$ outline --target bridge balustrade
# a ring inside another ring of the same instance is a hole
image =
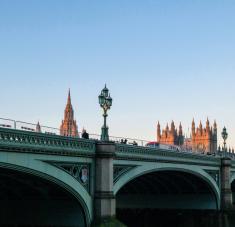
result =
[[[83,150],[85,152],[95,152],[95,142],[100,140],[100,136],[96,134],[91,134],[90,139],[85,139],[73,137],[62,136],[51,133],[52,134],[44,133],[39,133],[32,131],[28,131],[2,127],[0,126],[0,142],[2,147],[4,143],[5,144],[9,145],[13,144],[26,145],[28,146],[31,145],[35,148],[42,149],[43,147],[61,149],[65,148],[69,151]],[[112,142],[116,143],[116,149],[117,153],[131,153],[148,154],[152,154],[156,153],[162,156],[169,156],[176,155],[179,157],[191,156],[192,157],[198,156],[203,157],[228,157],[235,160],[235,153],[230,150],[218,150],[212,153],[192,152],[194,151],[183,149],[178,150],[155,148],[143,146],[149,141],[128,138],[128,143],[121,143],[125,139],[121,137],[109,136]]]
[[[79,152],[94,153],[95,151],[95,140],[86,140],[77,138],[60,136],[56,135],[50,135],[41,133],[31,132],[20,130],[15,130],[4,128],[0,128],[0,145],[1,149],[11,150],[14,145],[14,151],[17,146],[17,150],[22,150],[26,151],[27,150],[40,152],[47,151],[54,152],[58,151],[69,152],[75,152],[79,150]]]

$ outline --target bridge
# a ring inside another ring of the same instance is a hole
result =
[[[6,128],[0,128],[0,192],[1,204],[4,209],[0,214],[0,224],[12,225],[17,224],[23,225],[88,226],[96,220],[101,220],[111,217],[115,217],[117,210],[121,215],[123,211],[141,209],[161,209],[206,210],[218,211],[229,210],[233,208],[233,194],[235,190],[235,161],[230,153],[222,154],[215,151],[214,155],[208,155],[183,151],[168,150],[125,144],[109,141],[102,141],[95,139],[85,139]]]

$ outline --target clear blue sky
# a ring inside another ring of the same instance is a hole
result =
[[[205,125],[207,115],[212,122],[215,118],[219,126],[219,138],[222,126],[227,125],[229,136],[228,143],[235,146],[235,10],[235,0],[229,0],[143,0],[121,0],[115,1],[105,0],[0,0],[0,69],[1,87],[0,91],[1,117],[7,117],[32,122],[40,120],[41,124],[59,127],[62,118],[67,96],[68,88],[71,88],[72,101],[80,131],[83,126],[90,132],[100,133],[102,118],[97,97],[106,82],[113,98],[113,106],[109,114],[108,122],[111,135],[141,138],[154,141],[156,134],[156,124],[158,120],[164,125],[174,119],[177,125],[181,122],[186,133],[194,116],[197,125],[201,119]]]

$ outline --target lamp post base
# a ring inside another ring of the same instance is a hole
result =
[[[103,125],[102,130],[101,137],[101,141],[109,141],[108,128],[109,127],[104,127]]]

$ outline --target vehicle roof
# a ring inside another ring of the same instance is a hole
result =
[[[155,141],[151,141],[147,143],[148,145],[155,144],[159,144],[159,143]]]

